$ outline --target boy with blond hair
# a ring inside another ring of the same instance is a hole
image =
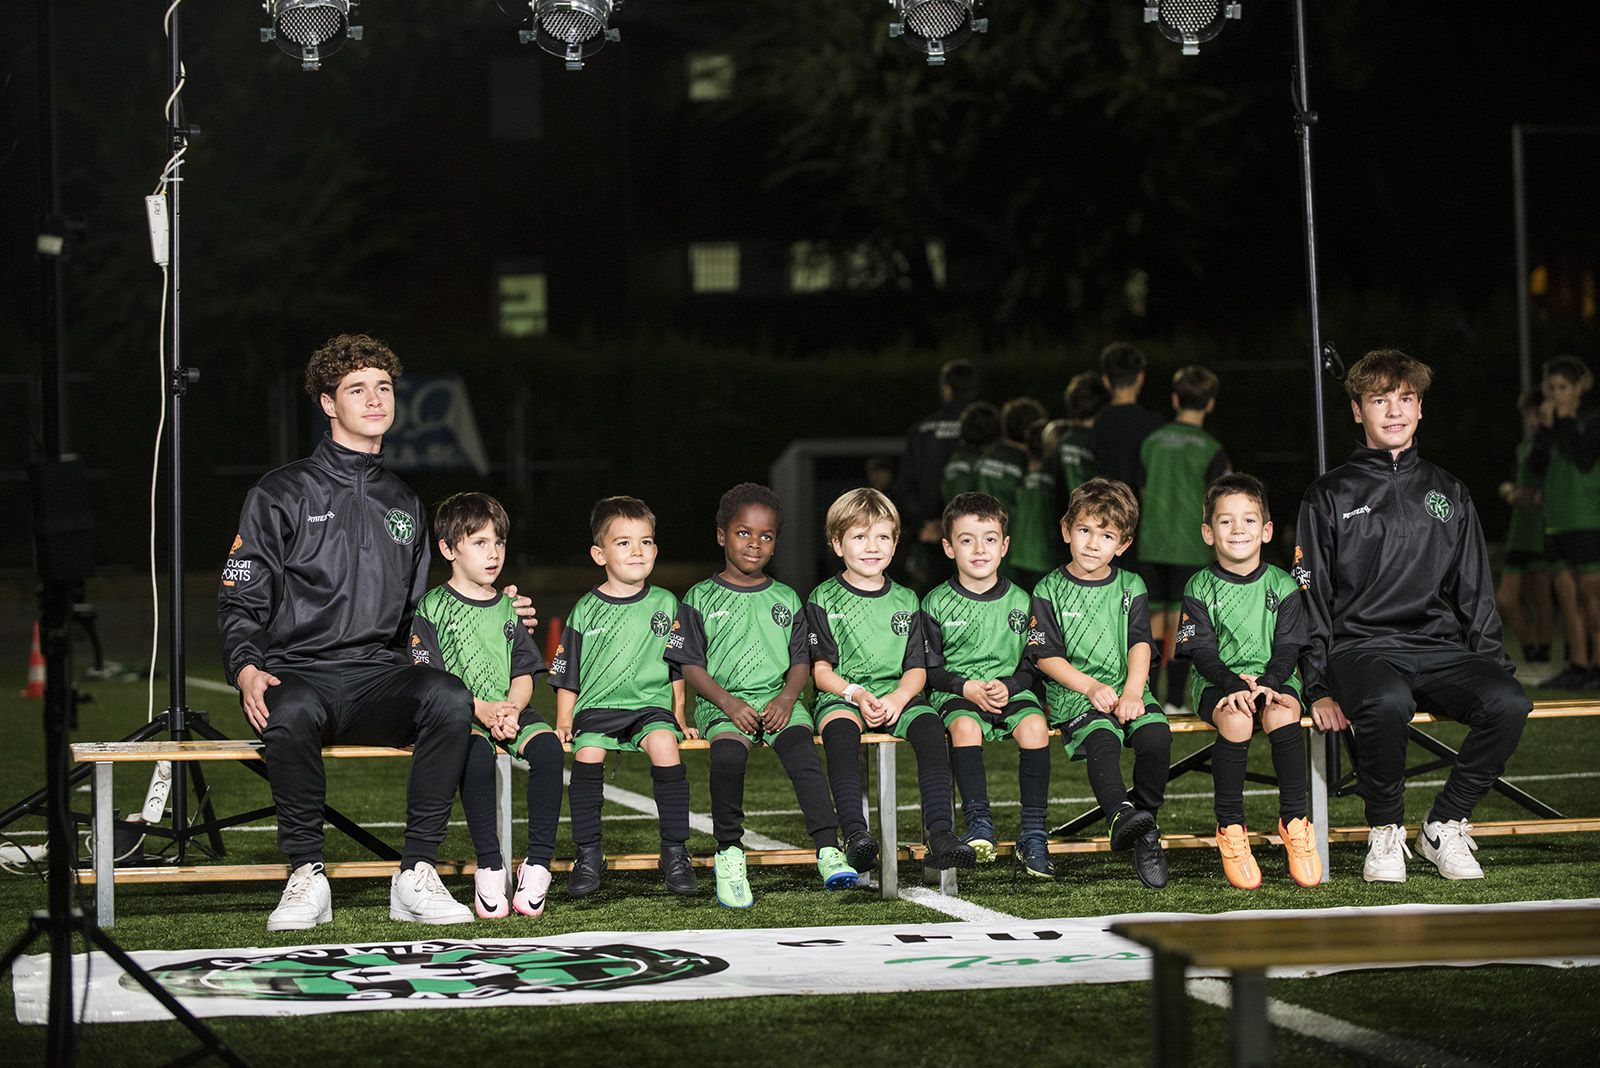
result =
[[[833,502],[826,515],[826,533],[833,550],[843,561],[843,571],[819,585],[808,598],[806,609],[818,725],[827,758],[827,769],[850,866],[861,872],[877,862],[880,845],[869,833],[863,813],[859,750],[863,728],[885,731],[908,741],[916,757],[929,865],[936,868],[971,867],[976,854],[953,833],[951,785],[943,722],[921,694],[927,681],[924,623],[916,595],[884,574],[894,556],[900,529],[899,513],[883,493],[865,488],[848,491]],[[896,844],[890,841],[888,863],[892,863]]]
[[[1051,724],[1060,728],[1069,759],[1086,761],[1091,789],[1107,818],[1112,850],[1132,849],[1135,872],[1146,887],[1165,887],[1168,876],[1155,816],[1164,798],[1171,745],[1168,721],[1147,686],[1153,648],[1144,581],[1132,572],[1118,567],[1115,562],[1130,546],[1140,517],[1137,499],[1126,483],[1095,477],[1074,490],[1061,523],[1062,537],[1071,548],[1071,562],[1047,575],[1034,590],[1027,651],[1035,669],[1046,677],[1046,694]],[[1125,747],[1134,750],[1133,793],[1127,791],[1120,768],[1120,750]]]

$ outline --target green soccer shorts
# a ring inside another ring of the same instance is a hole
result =
[[[985,742],[1005,740],[1011,738],[1015,730],[1024,718],[1031,715],[1044,717],[1045,713],[1031,693],[1025,692],[1012,696],[1000,714],[994,715],[981,711],[975,704],[963,698],[952,698],[943,704],[940,711],[947,729],[956,719],[967,718],[976,721],[982,730],[982,737]]]
[[[670,730],[678,741],[684,738],[671,712],[665,709],[654,707],[642,709],[586,709],[576,714],[574,720],[573,752],[585,747],[595,747],[616,752],[640,752],[644,736],[656,730]]]
[[[1118,722],[1114,715],[1091,709],[1074,716],[1060,726],[1065,747],[1070,760],[1084,759],[1080,754],[1082,743],[1092,732],[1099,730],[1109,731],[1115,734],[1124,746],[1129,745],[1133,732],[1151,723],[1167,723],[1168,719],[1160,705],[1148,703],[1144,714],[1125,724]]]

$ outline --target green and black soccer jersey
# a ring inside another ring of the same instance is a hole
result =
[[[1091,428],[1083,426],[1071,426],[1059,438],[1057,449],[1060,479],[1059,491],[1062,495],[1063,513],[1066,498],[1076,487],[1096,476],[1095,458],[1091,445]]]
[[[979,488],[979,478],[977,466],[981,458],[980,451],[964,444],[958,444],[947,461],[941,477],[941,493],[944,501],[948,503],[961,493],[975,491]]]
[[[484,600],[466,598],[446,584],[431,589],[420,601],[413,616],[410,650],[413,663],[440,668],[462,679],[476,699],[495,702],[507,700],[512,679],[521,675],[536,676],[547,668],[527,629],[519,621],[511,598],[503,594]],[[518,742],[526,742],[526,733],[547,728],[530,706],[521,713],[524,732]],[[474,719],[473,729],[488,738],[488,732]]]
[[[1030,471],[1024,477],[1011,507],[1009,528],[1010,548],[1005,562],[1012,570],[1039,574],[1056,566],[1063,545],[1056,509],[1056,488],[1054,478],[1046,471]]]
[[[1074,577],[1064,565],[1045,576],[1034,590],[1026,651],[1032,664],[1051,657],[1063,657],[1076,669],[1120,692],[1127,679],[1130,650],[1142,643],[1151,645],[1153,657],[1158,651],[1151,636],[1146,589],[1143,580],[1131,571],[1114,567],[1106,578],[1092,582]],[[1046,696],[1052,725],[1065,725],[1094,709],[1087,696],[1071,690],[1046,675]],[[1142,700],[1147,707],[1157,703],[1147,684]]]
[[[916,593],[886,578],[878,591],[862,591],[846,583],[841,575],[824,580],[811,594],[805,607],[811,660],[832,663],[838,675],[880,697],[894,690],[907,670],[926,667],[924,628]],[[849,705],[840,695],[817,692],[817,721],[829,712]]]
[[[580,599],[565,624],[560,645],[551,664],[550,686],[577,692],[575,715],[590,709],[622,710],[673,709],[672,685],[678,670],[663,657],[678,607],[675,596],[660,587],[648,585],[633,597],[617,598],[592,589]]]
[[[1299,584],[1285,571],[1264,562],[1248,575],[1233,574],[1214,562],[1191,578],[1184,591],[1183,613],[1176,635],[1176,656],[1188,658],[1195,668],[1189,687],[1190,708],[1201,708],[1200,696],[1207,687],[1218,687],[1226,694],[1248,690],[1240,675],[1256,676],[1259,685],[1275,691],[1290,687],[1297,695],[1303,690],[1296,666],[1309,638]]]
[[[1546,549],[1544,509],[1541,505],[1529,506],[1514,504],[1511,509],[1511,517],[1507,533],[1505,547],[1507,554],[1520,553],[1535,557],[1543,555]],[[1544,485],[1544,478],[1532,471],[1529,462],[1532,443],[1525,441],[1517,444],[1514,486],[1519,490],[1541,490]]]
[[[1215,559],[1213,550],[1205,544],[1200,530],[1204,517],[1204,498],[1209,483],[1229,470],[1229,461],[1220,443],[1201,428],[1173,420],[1150,434],[1141,444],[1141,461],[1144,477],[1137,552],[1141,562],[1201,566]]]
[[[996,498],[1008,514],[1014,514],[1017,494],[1028,471],[1028,459],[1025,450],[1010,442],[1000,441],[988,448],[976,463],[977,489]]]
[[[1034,677],[1023,660],[1031,606],[1029,594],[1001,575],[991,589],[981,594],[968,591],[957,576],[934,588],[923,599],[929,702],[942,713],[949,702],[961,697],[962,688],[967,681],[1003,680],[1014,704],[1026,704],[1037,709],[1037,702],[1029,690]]]
[[[681,601],[675,626],[667,641],[665,657],[677,665],[702,667],[728,693],[759,711],[783,690],[787,673],[792,666],[810,662],[804,608],[793,588],[769,578],[757,587],[738,587],[715,575],[692,587]],[[702,730],[722,712],[702,696],[697,703],[695,717]]]
[[[1585,404],[1575,418],[1559,419],[1552,428],[1541,431],[1535,449],[1547,457],[1544,482],[1545,526],[1547,534],[1557,535],[1580,531],[1600,530],[1600,405]],[[1542,466],[1536,460],[1533,467]]]

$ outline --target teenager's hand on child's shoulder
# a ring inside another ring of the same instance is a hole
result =
[[[1105,713],[1111,713],[1116,708],[1120,695],[1113,687],[1103,684],[1099,684],[1086,695],[1094,708],[1098,711]]]
[[[1118,697],[1114,707],[1113,714],[1120,723],[1127,724],[1146,712],[1141,696],[1128,696],[1124,695]]]
[[[752,706],[743,701],[735,700],[726,711],[728,718],[741,730],[747,733],[754,733],[759,729],[760,723],[758,715]]]
[[[761,723],[765,730],[772,732],[780,731],[787,726],[792,715],[793,703],[779,697],[773,699],[766,704],[761,715]]]
[[[536,629],[538,622],[537,611],[529,597],[518,593],[518,587],[514,584],[504,587],[503,592],[513,598],[513,606],[522,623],[531,633]]]
[[[1319,731],[1326,732],[1341,731],[1347,729],[1350,725],[1339,703],[1331,697],[1323,697],[1314,702],[1312,708],[1313,723]]]
[[[243,708],[248,720],[258,734],[265,728],[269,715],[269,711],[264,699],[264,694],[269,687],[280,685],[282,680],[253,665],[247,665],[238,672],[237,682],[241,695]]]

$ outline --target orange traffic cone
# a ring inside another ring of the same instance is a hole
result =
[[[551,619],[546,636],[544,653],[547,666],[554,660],[561,646],[561,636],[564,630],[562,617],[556,616]]]
[[[46,663],[42,653],[39,626],[36,622],[33,629],[31,649],[28,660],[27,686],[20,693],[21,698],[40,699],[44,698],[46,679]]]

